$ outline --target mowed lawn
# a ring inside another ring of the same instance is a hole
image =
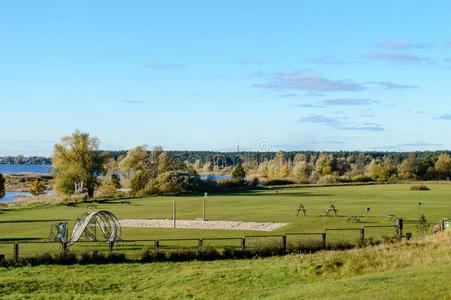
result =
[[[45,299],[251,299],[448,299],[451,294],[451,236],[448,232],[414,242],[383,245],[345,251],[325,251],[314,254],[294,255],[261,259],[204,262],[129,264],[105,265],[90,265],[21,267],[12,269],[0,268],[0,293],[2,299],[20,299],[24,298]]]
[[[280,222],[289,224],[272,232],[217,230],[128,228],[122,229],[122,240],[144,239],[180,238],[233,237],[256,234],[278,234],[290,232],[321,232],[326,228],[357,228],[370,225],[393,225],[394,221],[386,219],[387,215],[394,215],[415,221],[423,213],[429,222],[436,223],[443,217],[451,217],[451,184],[441,183],[429,183],[430,191],[410,191],[411,184],[397,184],[354,186],[316,187],[270,190],[249,191],[237,193],[209,195],[207,202],[207,220],[253,221],[260,222]],[[87,211],[98,210],[110,210],[121,219],[133,219],[172,218],[172,201],[176,199],[178,219],[194,219],[202,217],[202,195],[183,196],[152,197],[129,200],[131,204],[123,204],[121,199],[97,204],[97,208],[88,207],[88,203],[82,203],[74,207],[62,205],[49,205],[31,208],[15,209],[0,211],[0,239],[16,238],[33,238],[48,239],[51,224],[62,221],[67,221],[71,230],[77,218]],[[337,239],[350,240],[358,238],[358,232],[348,232],[344,231],[331,233],[328,239]],[[383,235],[393,235],[393,229],[369,229],[365,232],[367,237],[373,236],[379,238]],[[333,203],[338,210],[338,217],[324,217],[322,212]],[[296,217],[296,209],[301,202],[307,208],[307,216]],[[359,216],[361,223],[355,224],[347,221],[348,216]],[[415,225],[407,225],[405,232],[412,232],[417,237]],[[366,208],[370,208],[369,214]]]

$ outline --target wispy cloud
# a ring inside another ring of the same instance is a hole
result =
[[[299,105],[295,105],[295,107],[308,108],[324,108],[324,106],[323,105],[307,104],[297,104]]]
[[[143,102],[144,101],[136,100],[126,99],[121,101],[123,102],[121,103],[132,104],[142,104]]]
[[[367,106],[375,104],[380,104],[380,102],[375,100],[370,99],[348,98],[338,98],[336,99],[326,99],[321,101],[316,104],[302,104],[296,105],[296,107],[311,108],[324,108],[330,106],[342,106],[346,107],[357,106],[355,107]]]
[[[327,99],[320,102],[324,105],[331,106],[365,106],[375,104],[379,104],[380,102],[375,100],[369,99],[346,98],[345,98],[341,98],[337,99]]]
[[[393,50],[407,50],[416,48],[417,49],[421,49],[430,48],[434,45],[432,43],[422,42],[414,42],[403,39],[398,39],[400,40],[393,40],[383,41],[376,44],[376,47],[381,48]]]
[[[323,64],[340,65],[346,64],[350,63],[341,58],[334,55],[325,55],[315,58],[311,59],[312,62],[319,64]]]
[[[393,151],[395,150],[400,151],[411,150],[409,151],[415,150],[419,150],[432,149],[436,150],[438,148],[443,148],[444,146],[443,144],[435,143],[430,143],[422,141],[418,141],[418,142],[407,143],[392,145],[380,147],[374,147],[371,149],[376,150],[383,150]]]
[[[449,121],[451,121],[451,114],[444,114],[442,115],[437,117],[437,119]]]
[[[280,73],[277,73],[269,77],[267,82],[253,85],[256,87],[267,89],[284,90],[301,90],[318,92],[317,91],[323,92],[328,91],[358,91],[366,89],[363,85],[346,79],[335,80],[322,77],[315,75],[302,72],[284,72]]]
[[[243,59],[237,62],[240,64],[243,65],[259,65],[264,64],[268,61],[262,59],[252,58],[246,58],[248,59]]]
[[[318,115],[314,115],[307,117],[303,118],[299,121],[302,123],[309,123],[318,124],[332,128],[336,129],[354,131],[369,131],[378,132],[386,130],[382,125],[374,123],[363,123],[362,125],[358,125],[348,124],[344,118],[334,118]]]
[[[384,81],[380,81],[376,82],[377,81],[371,81],[373,82],[368,82],[368,84],[373,84],[378,85],[387,90],[406,89],[414,89],[419,88],[418,86],[402,84],[393,83],[393,82]]]
[[[426,58],[417,56],[415,55],[403,53],[383,52],[370,52],[365,55],[365,57],[372,59],[378,60],[382,60],[392,62],[413,63],[418,63],[427,60]]]
[[[285,98],[291,98],[298,97],[299,95],[295,93],[288,93],[284,94],[281,94],[280,97]]]
[[[186,67],[186,65],[185,64],[175,63],[168,64],[156,63],[151,63],[146,66],[150,69],[157,70],[161,70],[180,69],[185,69]]]

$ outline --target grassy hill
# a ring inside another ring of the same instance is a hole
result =
[[[328,251],[307,255],[295,255],[263,259],[202,262],[168,263],[69,266],[46,266],[0,269],[0,293],[5,300],[23,297],[65,299],[81,298],[86,299],[104,298],[115,299],[137,298],[154,299],[308,299],[447,299],[451,293],[451,231],[415,241],[396,244],[388,244],[346,251]]]

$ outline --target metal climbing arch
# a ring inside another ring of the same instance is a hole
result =
[[[88,212],[82,215],[80,219],[76,223],[73,230],[71,237],[68,243],[68,247],[74,244],[84,235],[88,240],[92,241],[96,241],[96,228],[98,227],[105,238],[109,242],[116,243],[120,238],[120,225],[119,221],[115,215],[108,211],[96,211],[92,212]]]

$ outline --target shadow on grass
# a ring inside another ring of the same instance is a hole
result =
[[[54,220],[56,219],[50,219],[44,220],[41,219],[37,220],[2,220],[1,219],[0,224],[17,223],[36,223],[53,222],[66,222],[70,220],[63,219]]]
[[[0,242],[5,242],[5,241],[9,242],[16,241],[27,241],[42,240],[42,238],[37,238],[37,237],[35,238],[0,238]]]
[[[277,198],[294,197],[328,197],[332,196],[330,194],[318,193],[307,192],[303,191],[295,192],[282,192],[280,193],[256,190],[252,191],[246,190],[248,191],[235,191],[220,193],[213,193],[210,195],[219,196],[241,196],[264,197],[273,197]]]

